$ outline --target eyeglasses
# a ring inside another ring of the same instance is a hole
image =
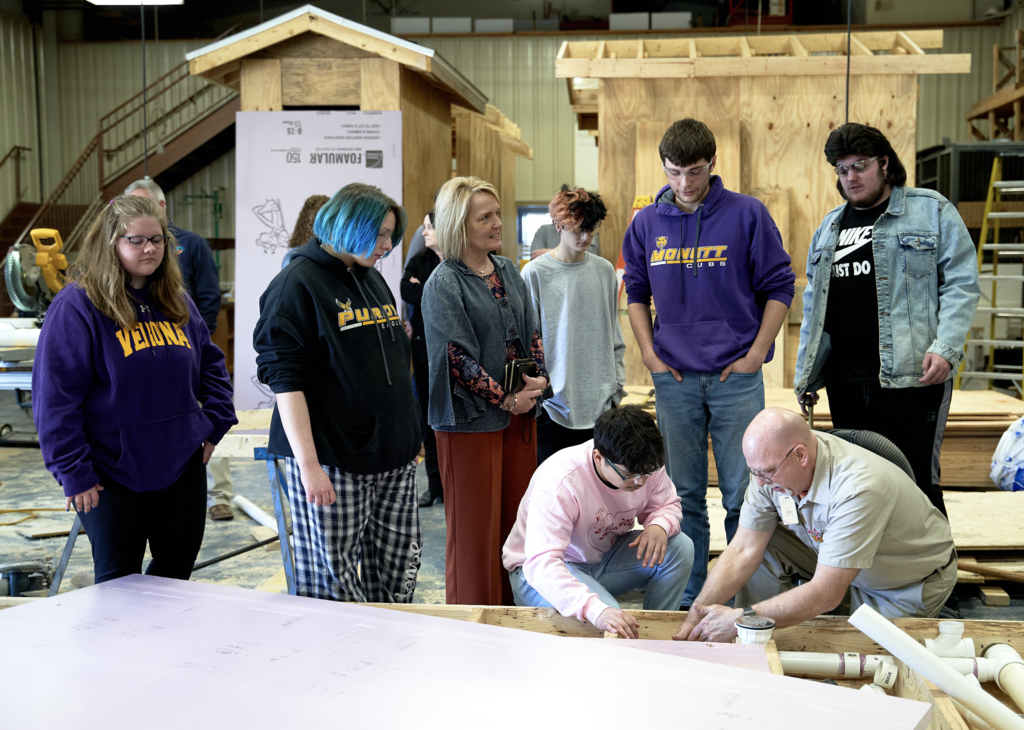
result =
[[[119,237],[128,241],[133,248],[138,248],[142,246],[148,241],[158,248],[162,248],[166,244],[169,239],[169,237],[161,235],[151,237],[139,236],[130,236],[132,237],[123,236]]]
[[[639,485],[641,480],[650,476],[650,473],[638,474],[629,476],[623,475],[609,459],[605,459],[606,462],[624,483],[631,481]]]
[[[766,484],[773,484],[774,477],[782,467],[788,457],[800,444],[798,443],[791,448],[777,467],[772,471],[770,475],[765,475],[748,467],[747,470],[753,476]]]
[[[837,175],[841,178],[845,178],[851,170],[859,174],[863,172],[867,169],[871,162],[878,160],[878,156],[867,159],[859,160],[852,163],[848,166],[840,165],[836,165],[834,169]]]
[[[711,168],[714,163],[714,160],[706,165],[692,168],[688,170],[684,170],[668,168],[663,165],[663,169],[667,177],[672,180],[678,180],[682,177],[691,178],[698,178]]]

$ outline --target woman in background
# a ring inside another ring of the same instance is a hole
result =
[[[548,385],[542,345],[524,283],[512,261],[495,253],[502,249],[499,198],[493,185],[474,177],[457,177],[442,186],[434,205],[438,245],[445,258],[425,283],[422,302],[430,376],[428,422],[436,432],[447,528],[446,563],[446,597],[448,603],[495,605],[513,605],[511,585],[501,562],[501,549],[516,520],[518,507],[536,467],[536,404]],[[517,359],[534,360],[534,375],[522,374],[516,387],[506,390],[502,384],[506,364]]]
[[[426,416],[429,399],[429,371],[421,302],[423,289],[427,280],[443,259],[443,254],[439,251],[434,226],[434,211],[429,211],[422,224],[425,247],[412,257],[406,267],[400,286],[401,296],[411,310],[411,342],[413,369],[417,398],[420,405],[421,417],[420,421],[429,489],[418,499],[419,508],[431,507],[438,500],[443,503],[443,492],[439,469],[435,434],[427,423]]]
[[[115,197],[89,229],[81,253],[69,273],[69,282],[53,300],[41,331],[33,369],[33,410],[45,464],[65,490],[66,506],[79,512],[92,548],[96,584],[141,571],[148,541],[152,558],[146,574],[188,580],[201,546],[206,520],[206,463],[223,435],[237,422],[232,404],[232,391],[222,352],[210,340],[208,329],[185,290],[175,256],[165,255],[175,244],[162,211],[154,201],[137,195]]]
[[[313,227],[316,215],[322,206],[328,202],[328,196],[316,194],[307,198],[299,214],[288,243],[288,249],[283,257],[281,268],[285,268],[290,262],[296,250],[308,242],[313,236]]]

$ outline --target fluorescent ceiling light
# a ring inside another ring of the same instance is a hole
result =
[[[183,5],[185,0],[140,0],[137,2],[132,2],[129,0],[88,0],[91,4],[99,6],[133,6],[144,5],[148,6],[163,5]]]

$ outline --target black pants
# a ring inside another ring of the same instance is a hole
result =
[[[933,504],[946,516],[946,511],[939,482],[939,455],[951,398],[952,380],[939,384],[917,388],[883,388],[878,384],[831,382],[826,383],[832,421],[835,428],[864,429],[876,432],[891,440],[903,453],[909,461],[919,487]]]
[[[430,496],[436,499],[443,497],[443,492],[437,453],[437,445],[435,433],[429,426],[426,419],[427,407],[429,400],[429,380],[428,361],[414,361],[413,369],[416,391],[421,413],[421,430],[425,453],[425,465],[428,478],[428,491]]]
[[[100,583],[131,574],[140,574],[148,540],[152,559],[146,571],[148,575],[188,580],[203,540],[206,516],[206,472],[200,447],[190,458],[186,467],[179,479],[166,488],[149,492],[137,492],[102,475],[99,482],[105,489],[99,493],[99,505],[88,513],[81,513],[82,522],[91,543],[94,564],[95,582]]]
[[[546,411],[542,408],[537,420],[537,441],[538,455],[537,462],[538,466],[549,457],[560,450],[583,443],[592,438],[594,433],[593,428],[587,429],[569,429],[558,424],[549,417]]]

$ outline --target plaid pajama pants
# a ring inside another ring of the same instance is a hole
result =
[[[296,595],[340,601],[412,603],[422,544],[415,479],[416,460],[391,471],[367,475],[347,473],[329,465],[321,465],[335,489],[338,500],[331,506],[317,506],[307,502],[297,460],[285,456],[284,469],[293,527]]]

